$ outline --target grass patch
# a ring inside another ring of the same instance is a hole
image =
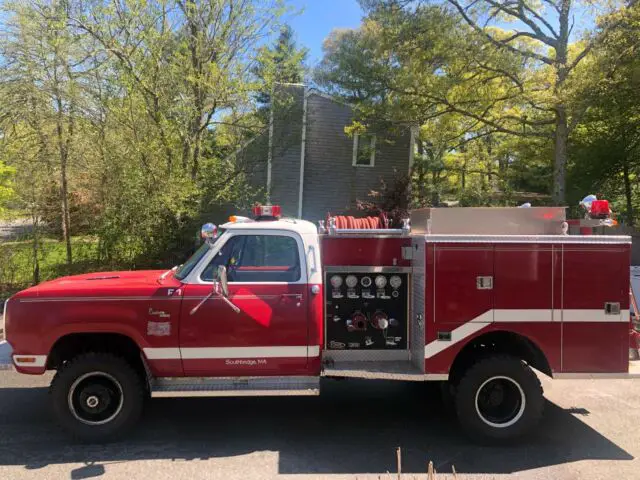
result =
[[[64,242],[51,239],[43,239],[38,252],[38,257],[40,269],[40,281],[50,280],[65,275],[81,273],[101,269],[98,260],[98,244],[96,239],[92,237],[71,237],[73,261],[72,265],[66,265],[66,247]],[[34,284],[34,255],[32,241],[0,242],[0,295],[6,295]]]
[[[22,218],[30,218],[29,212],[27,210],[13,209],[0,209],[0,221],[13,221]]]

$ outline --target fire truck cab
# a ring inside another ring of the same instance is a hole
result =
[[[202,228],[204,243],[184,264],[168,271],[112,272],[65,277],[21,291],[5,303],[5,330],[15,369],[29,375],[57,369],[51,388],[53,407],[58,421],[76,436],[89,441],[109,440],[127,431],[141,414],[145,397],[182,396],[319,395],[322,377],[354,378],[441,382],[465,430],[476,438],[500,442],[527,434],[541,418],[544,402],[538,374],[556,378],[635,377],[635,365],[629,361],[629,290],[630,236],[568,235],[564,208],[460,208],[416,210],[400,229],[390,229],[379,219],[330,218],[318,227],[304,220],[279,218],[278,206],[258,207],[255,220],[237,216],[219,228],[209,223]]]

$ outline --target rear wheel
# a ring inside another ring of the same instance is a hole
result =
[[[109,353],[90,353],[77,356],[62,367],[53,379],[50,390],[54,413],[61,425],[79,439],[92,442],[101,442],[113,440],[122,435],[134,425],[141,414],[144,401],[144,390],[140,376],[124,359]]]
[[[464,429],[474,438],[480,440],[488,440],[497,442],[511,440],[525,435],[531,431],[541,419],[544,405],[543,392],[539,381],[532,369],[517,358],[508,356],[495,356],[481,360],[466,371],[459,383],[456,396],[456,409],[459,420]]]

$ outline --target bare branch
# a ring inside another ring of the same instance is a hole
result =
[[[545,34],[539,26],[525,14],[525,8],[532,11],[529,7],[524,4],[524,0],[518,0],[517,10],[507,8],[507,4],[498,2],[494,0],[483,0],[496,9],[509,15],[527,25],[534,33],[529,35],[530,37],[540,41],[554,48],[557,43],[557,38],[552,38]]]
[[[488,33],[473,20],[467,13],[464,7],[456,0],[446,0],[456,8],[468,25],[472,27],[477,32],[486,38],[491,43],[500,48],[502,48],[527,58],[532,58],[549,65],[554,65],[555,60],[547,56],[539,54],[539,53],[527,50],[522,50],[511,45],[500,41]]]

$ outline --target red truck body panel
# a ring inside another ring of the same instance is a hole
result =
[[[48,355],[56,341],[66,335],[77,333],[115,333],[124,335],[133,340],[141,348],[174,348],[179,340],[177,329],[180,305],[179,288],[182,284],[172,278],[166,278],[161,284],[156,280],[164,271],[138,271],[134,272],[112,272],[63,277],[25,290],[12,297],[6,327],[15,355]],[[148,335],[149,321],[156,321],[156,316],[150,314],[150,310],[167,312],[175,322],[175,328],[171,328],[168,335]],[[152,372],[159,375],[182,375],[182,366],[179,360],[149,361]],[[19,371],[26,373],[43,373],[45,369],[44,365],[38,367],[16,366]]]
[[[231,285],[228,298],[240,308],[240,313],[230,318],[228,306],[220,299],[205,302],[195,314],[191,315],[191,311],[211,289],[211,285],[185,285],[182,305],[180,328],[180,347],[183,352],[183,365],[186,376],[216,376],[220,377],[262,375],[308,375],[309,366],[306,348],[309,344],[310,318],[307,314],[309,297],[307,284],[274,285],[254,284]],[[264,347],[265,357],[256,359],[244,358],[233,358],[233,353],[244,347]],[[226,357],[216,358],[224,348],[234,349]],[[277,357],[278,349],[288,352],[289,356]],[[280,347],[296,347],[300,353],[296,355],[294,350]],[[215,345],[215,351],[209,348]]]
[[[379,235],[368,236],[364,235],[350,236],[323,236],[321,246],[323,266],[394,266],[407,267],[411,266],[411,260],[401,258],[401,248],[405,246],[411,246],[411,239],[407,237],[394,237]]]
[[[39,357],[33,364],[15,365],[21,373],[43,374],[47,357],[58,339],[73,333],[113,333],[127,336],[139,346],[154,377],[195,376],[231,377],[320,375],[328,314],[325,292],[333,287],[315,277],[296,283],[230,283],[229,298],[241,311],[235,315],[220,297],[204,302],[194,315],[190,312],[211,292],[211,284],[184,283],[160,271],[98,273],[61,278],[20,292],[9,301],[6,330],[15,355]],[[552,373],[585,372],[589,373],[626,372],[628,367],[630,243],[567,242],[559,235],[557,241],[459,240],[449,242],[425,235],[413,237],[424,241],[424,329],[406,329],[407,338],[398,337],[406,346],[407,353],[416,340],[424,346],[424,374],[447,375],[458,353],[473,339],[489,332],[508,332],[522,336],[542,352]],[[412,291],[412,237],[375,233],[370,235],[325,235],[320,238],[321,272],[355,269],[360,272],[400,272],[408,278],[407,323],[416,319],[410,308]],[[391,305],[391,290],[378,289]],[[243,349],[253,349],[251,356],[243,356]]]
[[[629,303],[629,276],[630,244],[609,245],[565,244],[560,241],[556,244],[519,243],[479,244],[429,244],[426,251],[427,277],[427,294],[425,298],[427,353],[430,345],[437,346],[438,333],[459,330],[449,347],[426,357],[425,370],[430,373],[447,373],[456,356],[469,341],[480,335],[494,331],[512,332],[524,336],[542,351],[553,373],[582,373],[626,372],[628,367]],[[485,290],[474,288],[478,275],[493,276],[493,288]],[[610,315],[605,312],[607,302],[617,303],[621,313]]]

